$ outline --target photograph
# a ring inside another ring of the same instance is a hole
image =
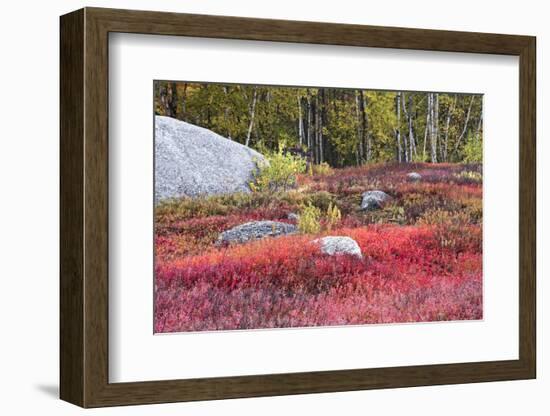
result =
[[[479,320],[483,318],[482,219],[483,94],[202,83],[175,81],[154,81],[154,291],[154,333]]]

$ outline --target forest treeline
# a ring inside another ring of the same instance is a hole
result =
[[[326,162],[335,168],[377,162],[480,162],[482,157],[483,112],[481,95],[395,91],[383,91],[325,88],[305,88],[175,82],[157,81],[154,89],[155,113],[179,119],[211,130],[221,135],[262,152],[274,151],[282,146],[288,149],[302,149],[315,164]]]

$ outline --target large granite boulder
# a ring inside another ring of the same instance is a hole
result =
[[[276,221],[254,221],[242,224],[225,231],[218,236],[217,244],[221,245],[233,243],[242,243],[267,237],[275,237],[289,234],[293,234],[297,232],[297,228],[295,225]]]
[[[221,136],[207,129],[168,117],[160,116],[155,116],[155,201],[170,198],[226,194],[241,192],[250,192],[249,184],[253,179],[253,174],[257,168],[257,162],[266,160],[261,154],[245,146]]]
[[[313,241],[320,245],[321,252],[325,254],[331,255],[341,255],[345,254],[362,258],[362,254],[359,246],[355,240],[349,237],[343,236],[327,236]]]
[[[392,199],[389,195],[382,191],[375,190],[373,191],[368,191],[362,194],[362,200],[360,208],[367,211],[379,209],[383,207],[385,203],[386,203]]]

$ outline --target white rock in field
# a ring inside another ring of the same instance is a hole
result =
[[[330,255],[337,255],[346,254],[362,258],[362,254],[359,246],[355,240],[349,237],[341,236],[327,236],[313,241],[320,244],[321,250],[322,253]]]
[[[155,116],[155,202],[168,198],[226,194],[241,192],[250,192],[249,184],[253,179],[253,173],[257,168],[257,161],[265,160],[261,154],[245,146],[221,136],[207,129],[168,117],[160,116]]]
[[[407,174],[407,178],[412,181],[418,181],[422,179],[422,176],[416,172],[411,172]]]
[[[275,237],[288,234],[292,234],[297,232],[297,228],[295,225],[281,222],[271,221],[253,221],[239,225],[223,232],[218,238],[217,244],[242,243],[266,237]]]
[[[392,199],[389,195],[382,191],[376,190],[372,191],[368,191],[362,194],[362,198],[361,207],[362,210],[372,210],[379,209],[388,201]]]

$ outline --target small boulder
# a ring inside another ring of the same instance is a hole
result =
[[[411,172],[407,174],[407,178],[411,181],[419,181],[423,178],[422,177],[419,173],[415,172]]]
[[[223,232],[218,238],[217,244],[242,243],[267,237],[274,237],[296,233],[298,228],[295,225],[281,222],[271,221],[253,221],[239,225]]]
[[[389,195],[382,191],[376,190],[372,191],[368,191],[362,194],[361,210],[374,210],[382,208],[385,203],[392,199]]]
[[[328,236],[313,241],[320,244],[321,252],[325,254],[331,255],[340,255],[345,254],[355,256],[362,259],[362,254],[359,246],[355,240],[349,237],[341,236]]]

